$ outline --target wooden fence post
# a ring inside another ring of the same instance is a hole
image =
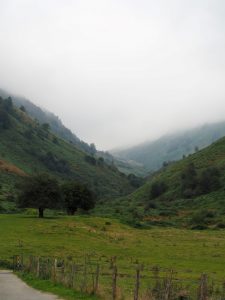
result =
[[[83,278],[81,286],[81,292],[86,292],[87,290],[87,256],[85,253],[84,262],[83,277]]]
[[[96,269],[95,284],[94,289],[94,293],[97,293],[98,289],[99,281],[100,268],[98,263]]]
[[[39,277],[40,275],[40,257],[37,257],[37,261],[36,272],[36,276]]]
[[[207,276],[206,274],[202,274],[201,276],[199,290],[198,300],[206,300],[208,299],[208,295],[207,280]]]
[[[112,299],[115,300],[117,297],[117,280],[118,272],[117,267],[115,264],[113,267],[112,282]]]
[[[57,282],[57,260],[56,257],[53,261],[53,265],[52,276],[54,282]]]
[[[136,271],[136,276],[135,285],[134,296],[134,300],[138,300],[139,298],[140,281],[140,275],[141,267],[139,266],[137,266]]]
[[[75,263],[73,263],[72,266],[72,279],[73,277],[72,282],[72,288],[74,288],[75,289],[78,283],[77,281],[76,283],[77,277],[77,273],[76,275],[77,267]]]
[[[171,297],[172,288],[173,278],[173,270],[171,270],[170,273],[171,274],[167,276],[169,277],[165,279],[165,292],[164,296],[165,300],[169,300]]]

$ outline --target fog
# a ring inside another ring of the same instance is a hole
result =
[[[22,95],[39,105],[53,112],[60,117],[64,124],[82,139],[88,142],[93,142],[101,149],[108,149],[130,145],[156,138],[165,133],[225,119],[225,0],[217,0],[79,0],[0,0],[0,87],[17,94]]]

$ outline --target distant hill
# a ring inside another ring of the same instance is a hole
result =
[[[106,164],[103,159],[95,157],[83,151],[74,145],[55,135],[46,123],[41,124],[33,119],[25,112],[22,106],[20,110],[14,106],[10,98],[6,99],[0,98],[0,200],[10,199],[14,196],[17,182],[21,176],[27,176],[38,173],[46,172],[56,177],[61,181],[70,180],[75,180],[88,185],[95,193],[99,198],[113,198],[130,193],[134,188],[129,178],[118,170],[115,166]]]
[[[115,157],[134,161],[143,165],[148,172],[156,171],[162,167],[163,163],[167,164],[166,163],[179,160],[185,155],[192,154],[198,150],[206,147],[217,140],[225,135],[225,122],[218,123],[212,124],[207,124],[203,126],[190,130],[175,134],[167,135],[164,136],[155,141],[149,142],[144,143],[131,148],[119,151],[114,151],[112,152]]]
[[[224,137],[206,148],[176,162],[170,164],[162,168],[150,176],[145,184],[131,194],[108,204],[107,207],[101,208],[101,211],[108,212],[124,219],[129,219],[131,224],[139,224],[143,222],[149,225],[176,226],[189,227],[193,229],[218,228],[225,228],[225,139]]]

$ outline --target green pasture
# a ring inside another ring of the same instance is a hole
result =
[[[113,256],[117,257],[118,268],[129,268],[137,260],[147,266],[153,266],[157,265],[163,268],[175,269],[182,276],[186,276],[195,278],[204,272],[216,279],[221,280],[225,279],[225,230],[219,230],[195,231],[185,229],[165,228],[141,229],[135,229],[120,223],[115,220],[105,218],[80,216],[72,217],[50,217],[42,220],[30,215],[0,215],[0,259],[3,260],[11,261],[13,255],[20,254],[29,254],[40,256],[72,257],[78,260],[86,254],[94,255],[100,257],[104,256],[109,258]]]

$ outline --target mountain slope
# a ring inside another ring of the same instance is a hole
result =
[[[133,225],[137,220],[148,224],[186,226],[201,228],[215,226],[225,227],[225,137],[208,147],[177,162],[171,164],[154,173],[143,186],[129,195],[115,202],[111,202],[105,209],[101,208],[100,211],[116,215],[129,220]]]
[[[0,99],[0,177],[1,181],[0,198],[3,199],[11,195],[15,184],[20,176],[27,176],[42,172],[47,172],[61,180],[75,180],[87,184],[96,194],[100,198],[111,198],[130,192],[134,189],[126,176],[118,171],[114,166],[110,166],[104,163],[104,160],[94,158],[64,140],[57,137],[51,132],[46,124],[41,125],[33,120],[23,111],[12,106],[10,99],[4,100]]]
[[[127,160],[133,160],[144,165],[147,171],[154,171],[161,168],[164,162],[176,161],[180,159],[185,155],[188,155],[195,152],[197,149],[201,149],[208,146],[212,143],[225,135],[225,122],[219,122],[221,123],[209,124],[200,127],[177,134],[169,135],[164,136],[155,141],[146,143],[133,147],[129,149],[118,151],[114,151],[113,153],[116,157],[120,157]]]
[[[92,155],[94,154],[97,158],[101,157],[104,158],[105,162],[110,165],[114,163],[119,170],[124,173],[128,175],[131,173],[133,173],[138,176],[143,176],[147,173],[142,164],[130,161],[118,159],[115,159],[110,153],[96,150],[94,144],[89,145],[89,144],[83,141],[76,136],[70,129],[66,128],[58,117],[52,113],[43,109],[42,109],[30,101],[23,97],[18,96],[10,93],[0,88],[0,96],[4,98],[11,97],[14,105],[20,108],[21,106],[25,108],[26,112],[34,119],[38,120],[40,124],[48,123],[50,126],[53,133],[77,147],[88,154]]]
[[[0,96],[3,98],[11,97],[14,104],[16,106],[19,108],[23,105],[27,112],[33,119],[37,119],[39,123],[43,124],[44,123],[48,123],[50,126],[53,133],[66,140],[72,143],[82,150],[88,153],[92,153],[92,147],[88,144],[81,140],[73,133],[67,128],[65,127],[59,118],[59,117],[48,111],[42,109],[27,99],[16,95],[12,95],[12,94],[1,89],[0,90]]]

